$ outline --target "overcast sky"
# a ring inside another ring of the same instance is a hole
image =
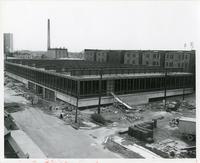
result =
[[[80,51],[87,48],[104,49],[184,49],[184,43],[187,42],[189,47],[189,42],[194,42],[194,47],[196,47],[195,42],[197,42],[197,34],[199,15],[199,3],[197,2],[175,1],[163,1],[161,2],[157,1],[143,2],[136,1],[116,2],[112,1],[106,2],[75,1],[77,2],[61,1],[57,2],[53,1],[27,2],[19,2],[9,1],[1,4],[1,14],[3,22],[3,32],[13,33],[14,37],[14,49],[17,50],[21,49],[34,50],[46,50],[47,46],[47,19],[50,18],[51,22],[51,47],[66,47],[70,51]]]

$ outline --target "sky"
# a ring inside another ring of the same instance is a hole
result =
[[[34,2],[28,1],[3,1],[0,6],[0,13],[3,33],[13,33],[14,41],[14,50],[26,49],[29,50],[47,50],[47,19],[51,19],[51,47],[64,47],[68,48],[68,51],[77,52],[90,48],[97,49],[159,49],[184,49],[184,43],[188,43],[186,49],[190,49],[190,42],[193,42],[195,50],[199,26],[198,21],[200,17],[199,10],[199,2],[193,1],[122,1],[94,1],[96,2],[88,1],[57,1],[38,1]]]

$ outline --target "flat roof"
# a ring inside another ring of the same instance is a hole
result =
[[[132,52],[130,51],[137,52],[187,52],[196,51],[194,50],[179,50],[181,49],[177,50],[175,49],[167,50],[162,49],[164,50],[152,49],[143,49],[145,50],[139,49],[132,50],[130,49],[84,49],[84,51],[111,51],[116,52],[125,51],[129,52],[127,51]]]
[[[114,79],[127,78],[131,78],[144,77],[142,78],[149,77],[156,77],[165,76],[165,73],[133,73],[131,74],[106,74],[102,75],[102,79]],[[72,76],[68,74],[66,74],[66,76],[70,76],[76,79],[86,80],[89,79],[99,79],[100,77],[100,75],[84,75],[76,76]],[[174,76],[190,75],[192,75],[192,73],[180,72],[176,72],[174,73],[172,72],[167,75]]]
[[[100,78],[100,75],[71,75],[71,72],[56,72],[56,70],[46,70],[43,68],[38,68],[32,67],[25,65],[18,64],[10,62],[7,63],[11,64],[16,65],[18,66],[27,68],[41,72],[54,75],[68,78],[76,80],[95,80]],[[127,73],[121,74],[103,74],[102,77],[104,79],[115,79],[126,78],[143,77],[154,77],[163,76],[166,74],[163,72],[148,73],[144,73],[140,72],[142,73],[133,73],[125,74]],[[192,73],[184,72],[168,72],[168,75],[172,76],[177,75],[175,76],[182,75],[192,75]]]

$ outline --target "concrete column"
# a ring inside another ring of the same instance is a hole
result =
[[[55,91],[50,90],[46,88],[45,89],[44,93],[45,92],[43,95],[43,97],[47,99],[48,100],[56,101],[56,96]]]
[[[107,95],[111,94],[110,93],[110,92],[114,92],[114,80],[107,80]]]
[[[56,97],[57,97],[55,90],[54,92],[54,101],[56,101]]]

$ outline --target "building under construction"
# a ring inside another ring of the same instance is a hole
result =
[[[113,93],[121,99],[125,99],[130,101],[134,104],[146,103],[155,98],[162,98],[166,95],[167,97],[193,93],[194,82],[193,73],[189,72],[184,72],[183,69],[163,69],[160,67],[142,67],[124,64],[97,63],[81,60],[29,60],[12,59],[5,61],[5,70],[7,75],[26,84],[27,88],[31,89],[37,94],[46,99],[53,100],[59,99],[79,108],[92,107],[99,105],[107,105],[113,103]]]

